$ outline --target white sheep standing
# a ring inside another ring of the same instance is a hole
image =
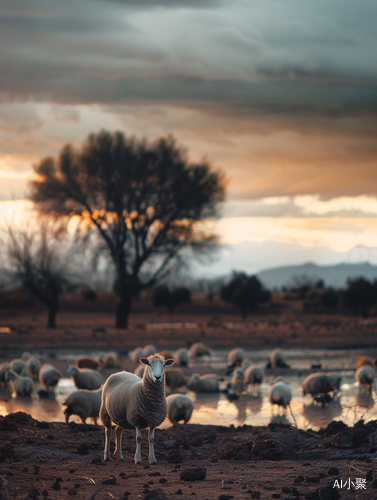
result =
[[[143,349],[143,356],[146,357],[147,357],[156,353],[157,353],[157,347],[151,344],[147,344]]]
[[[219,388],[218,382],[218,378],[216,374],[208,374],[200,376],[197,374],[193,374],[189,380],[187,384],[187,388],[192,391],[199,393],[214,392],[218,392]]]
[[[93,391],[87,390],[80,390],[71,392],[66,399],[63,405],[68,407],[64,410],[66,424],[67,422],[68,424],[70,415],[78,415],[85,425],[87,418],[91,418],[94,420],[94,424],[97,425],[97,417],[98,419],[101,404],[102,388]]]
[[[259,388],[262,383],[263,379],[263,373],[262,369],[254,365],[249,365],[246,369],[244,373],[244,388],[247,389],[251,384],[253,387],[254,391]]]
[[[369,365],[363,365],[365,366],[361,366],[356,370],[355,375],[355,380],[358,384],[359,382],[360,387],[366,388],[366,392],[371,395],[373,381],[375,376],[375,372],[374,368]]]
[[[245,353],[244,349],[240,348],[235,348],[229,352],[227,358],[228,365],[235,366],[240,366],[245,357]]]
[[[189,356],[186,349],[182,348],[179,348],[175,353],[174,358],[177,364],[181,366],[188,366],[189,362]]]
[[[143,357],[143,348],[141,347],[137,347],[130,353],[130,357],[134,364],[138,364],[138,361],[140,357]]]
[[[242,368],[237,368],[234,372],[231,379],[230,383],[228,387],[233,394],[241,394],[243,390],[244,374],[244,372]]]
[[[27,352],[25,352],[22,357],[26,362],[26,366],[31,378],[37,380],[39,376],[39,372],[41,367],[41,364],[39,360],[33,356],[29,355],[31,354]]]
[[[173,425],[178,424],[178,422],[182,420],[186,423],[189,421],[192,415],[194,407],[193,403],[190,397],[180,394],[172,394],[167,396],[168,412],[168,418]]]
[[[52,365],[47,363],[42,365],[39,374],[39,381],[46,387],[47,391],[54,390],[60,379],[63,375]]]
[[[34,384],[30,377],[23,377],[18,374],[12,370],[8,370],[6,374],[6,380],[7,382],[11,381],[15,392],[16,392],[17,396],[24,397],[29,397],[30,399],[32,393],[34,389]]]
[[[211,352],[209,348],[203,343],[199,342],[200,343],[195,343],[190,347],[189,352],[189,357],[196,359],[206,355],[211,355]]]
[[[113,374],[107,380],[103,388],[100,416],[105,429],[105,438],[104,461],[108,461],[110,456],[110,439],[112,422],[116,425],[115,436],[116,447],[115,452],[118,461],[124,461],[121,448],[121,437],[124,429],[136,429],[136,450],[134,459],[136,464],[141,464],[141,443],[142,437],[141,430],[149,427],[149,462],[153,464],[157,463],[154,451],[154,440],[155,428],[161,424],[166,418],[168,409],[165,392],[165,380],[164,367],[174,364],[174,359],[165,360],[161,355],[157,354],[139,360],[146,368],[142,379],[131,373],[124,371]]]
[[[99,389],[103,383],[103,379],[102,375],[98,372],[94,370],[88,369],[80,369],[73,365],[70,365],[67,370],[67,374],[70,375],[75,384],[78,389],[93,390]]]
[[[271,414],[273,410],[273,405],[278,405],[279,413],[282,406],[283,410],[284,412],[289,405],[292,398],[291,390],[287,384],[283,381],[279,379],[271,386],[269,392],[268,396],[271,407]]]
[[[15,359],[10,362],[10,363],[12,371],[18,374],[20,374],[23,369],[27,367],[26,362],[22,359]]]
[[[275,368],[289,368],[289,365],[286,364],[283,353],[281,349],[277,348],[278,349],[273,350],[270,355],[270,362],[272,367]]]

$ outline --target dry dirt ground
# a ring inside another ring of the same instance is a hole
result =
[[[377,347],[377,317],[372,317],[367,320],[358,317],[341,314],[311,314],[296,310],[291,303],[290,308],[270,309],[262,309],[243,320],[236,309],[220,303],[211,306],[202,304],[192,304],[178,308],[176,313],[170,314],[142,303],[135,303],[129,322],[129,329],[123,330],[114,328],[114,311],[117,299],[108,298],[90,302],[86,301],[62,300],[55,331],[46,328],[46,310],[37,302],[33,307],[0,309],[0,349],[13,348],[22,346],[26,349],[57,347],[128,349],[149,343],[158,344],[162,349],[164,345],[174,348],[201,341],[213,347],[220,347],[238,345],[261,348],[269,346],[334,348]]]
[[[148,466],[146,435],[143,441],[143,466],[134,465],[132,458],[135,450],[135,432],[125,431],[123,437],[123,451],[126,463],[119,463],[114,459],[107,463],[102,460],[104,434],[101,426],[39,422],[20,412],[0,418],[0,499],[64,499],[72,496],[82,500],[96,499],[157,500],[195,498],[199,500],[274,499],[335,500],[339,498],[358,498],[368,500],[377,498],[377,471],[374,455],[377,449],[377,420],[364,425],[361,421],[351,429],[341,422],[333,422],[321,432],[303,431],[290,427],[272,424],[267,427],[242,426],[238,428],[214,426],[184,425],[156,432],[156,454],[159,464],[154,466]],[[365,480],[366,489],[347,488],[344,483],[350,479],[355,483],[357,477]],[[343,488],[334,488],[334,482],[343,480]]]

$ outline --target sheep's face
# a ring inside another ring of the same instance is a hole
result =
[[[148,374],[151,380],[157,385],[161,384],[164,380],[164,367],[172,365],[176,362],[172,359],[165,360],[162,356],[158,355],[152,355],[147,358],[140,358],[139,361],[141,364],[146,365],[148,370]]]

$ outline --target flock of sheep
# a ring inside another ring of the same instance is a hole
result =
[[[259,391],[264,375],[263,370],[246,358],[245,351],[241,348],[232,349],[227,356],[227,369],[223,376],[211,373],[202,375],[194,374],[186,376],[182,368],[188,367],[192,360],[212,355],[210,349],[202,343],[196,343],[188,350],[179,348],[174,354],[167,350],[157,353],[157,347],[150,345],[134,349],[129,355],[136,367],[134,373],[119,371],[112,374],[105,381],[100,370],[106,368],[115,369],[118,363],[117,356],[111,353],[98,355],[96,359],[89,356],[79,356],[67,370],[77,389],[69,394],[63,404],[66,423],[72,415],[77,415],[84,424],[89,417],[96,423],[99,415],[105,430],[105,440],[104,461],[109,460],[111,427],[115,425],[116,458],[120,461],[124,460],[121,449],[121,437],[124,429],[136,429],[136,444],[135,463],[141,463],[141,430],[149,427],[149,463],[156,463],[154,451],[154,430],[168,417],[173,426],[182,420],[185,424],[190,420],[194,407],[192,399],[184,393],[187,389],[197,393],[226,392],[229,398],[236,398],[242,394],[254,394]],[[37,358],[26,352],[22,357],[0,365],[0,383],[8,392],[24,398],[30,398],[35,390],[34,382],[38,380],[45,389],[38,392],[40,398],[53,396],[56,387],[63,374],[51,364],[41,364]],[[317,372],[309,375],[301,384],[304,395],[311,395],[314,401],[325,404],[336,398],[340,389],[342,376]],[[375,375],[376,361],[366,356],[357,356],[355,381],[370,394]],[[276,378],[270,387],[268,397],[272,409],[276,405],[284,411],[291,405],[292,393],[288,383],[282,378]],[[290,373],[281,349],[274,349],[266,368],[284,368]],[[220,382],[225,382],[225,388],[220,389]]]

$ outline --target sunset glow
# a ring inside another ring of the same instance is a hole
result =
[[[228,180],[227,199],[221,211],[221,219],[208,223],[217,230],[223,243],[280,241],[309,246],[323,245],[338,251],[346,251],[358,245],[377,247],[377,171],[376,40],[374,20],[377,6],[366,1],[356,4],[346,0],[341,9],[322,1],[304,5],[295,1],[254,3],[238,1],[226,4],[217,0],[198,0],[188,7],[186,2],[161,0],[157,2],[70,0],[64,3],[18,0],[3,3],[0,12],[2,46],[0,90],[0,225],[28,209],[28,182],[33,176],[33,165],[45,156],[56,155],[67,141],[78,147],[91,132],[121,130],[129,135],[144,136],[151,140],[172,133],[187,150],[192,161],[206,160],[226,174]]]

